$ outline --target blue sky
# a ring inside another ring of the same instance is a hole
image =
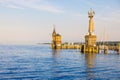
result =
[[[53,30],[53,24],[57,25],[56,26],[56,31],[62,35],[62,41],[65,42],[79,42],[84,41],[84,37],[88,30],[88,11],[89,11],[91,7],[95,12],[94,20],[95,30],[95,34],[97,35],[97,39],[98,41],[107,40],[113,40],[117,41],[120,40],[119,34],[120,34],[120,8],[120,1],[118,0],[0,0],[0,44],[11,44],[15,43],[22,44],[28,44],[33,43],[31,44],[42,42],[51,42],[51,34]]]

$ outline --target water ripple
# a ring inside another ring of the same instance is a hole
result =
[[[94,55],[88,54],[82,54],[78,51],[74,50],[56,50],[58,51],[51,50],[49,46],[45,45],[0,45],[0,80],[120,80],[120,56],[112,53],[107,55],[101,54]]]

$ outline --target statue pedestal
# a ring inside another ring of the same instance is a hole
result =
[[[85,35],[85,43],[82,47],[81,50],[82,53],[98,53],[98,47],[96,45],[96,37],[97,39],[96,35]]]
[[[96,37],[97,39],[96,35],[85,35],[85,42],[86,46],[95,46],[96,44]]]

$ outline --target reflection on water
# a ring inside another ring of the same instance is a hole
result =
[[[60,58],[60,50],[56,50],[54,49],[53,48],[52,53],[53,58]]]
[[[87,68],[93,68],[94,67],[94,63],[96,56],[96,54],[94,53],[85,53],[85,59]]]
[[[94,64],[96,56],[96,54],[94,53],[85,53],[85,60],[87,68],[86,70],[88,78],[89,80],[90,78],[90,80],[95,78],[94,71],[93,73],[92,68],[94,68]]]
[[[96,58],[96,53],[85,53],[85,54],[83,54],[84,56],[83,57],[84,57],[84,61],[81,62],[85,62],[85,66],[86,66],[86,71],[85,71],[87,75],[87,79],[90,79],[90,80],[95,78],[94,72],[93,71],[92,68],[94,68],[94,63]],[[60,67],[64,69],[65,68],[65,65],[60,66],[59,64],[63,62],[60,62],[61,61],[61,59],[59,59],[61,54],[62,55],[62,53],[61,50],[52,50],[52,56],[54,60],[53,60],[53,65],[52,66],[53,73],[54,75],[53,76],[55,79],[58,76],[62,75],[59,72],[62,72],[62,70],[57,67]],[[63,70],[63,73],[64,73],[64,71],[67,71],[67,68],[71,67],[70,64],[69,67],[66,68],[66,70]],[[80,52],[78,54],[81,55]],[[80,60],[78,59],[79,61],[78,62],[80,62]],[[65,60],[64,62],[67,61]],[[73,64],[72,62],[71,64]],[[70,69],[68,71],[70,71]],[[69,72],[67,74],[69,74]],[[65,53],[68,54],[68,53]],[[66,55],[64,54],[64,55]],[[62,67],[62,66],[64,66]],[[79,72],[79,70],[78,71]],[[60,63],[59,62],[60,62]],[[75,62],[74,62],[75,63]],[[79,64],[78,64],[79,65]],[[80,66],[79,67],[80,67]],[[75,68],[74,68],[75,69]]]
[[[60,51],[58,50],[53,49],[52,52],[53,61],[51,67],[52,75],[54,79],[58,74],[55,72],[59,70],[56,68],[57,64],[57,58],[60,58]]]

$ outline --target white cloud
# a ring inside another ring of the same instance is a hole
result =
[[[18,9],[24,9],[24,8],[14,5],[6,5],[7,8],[11,8]]]
[[[51,3],[46,0],[0,0],[0,6],[10,8],[22,9],[25,8],[23,9],[30,8],[38,10],[46,11],[54,13],[63,13],[64,11],[63,10],[58,8],[58,7],[51,4]]]

